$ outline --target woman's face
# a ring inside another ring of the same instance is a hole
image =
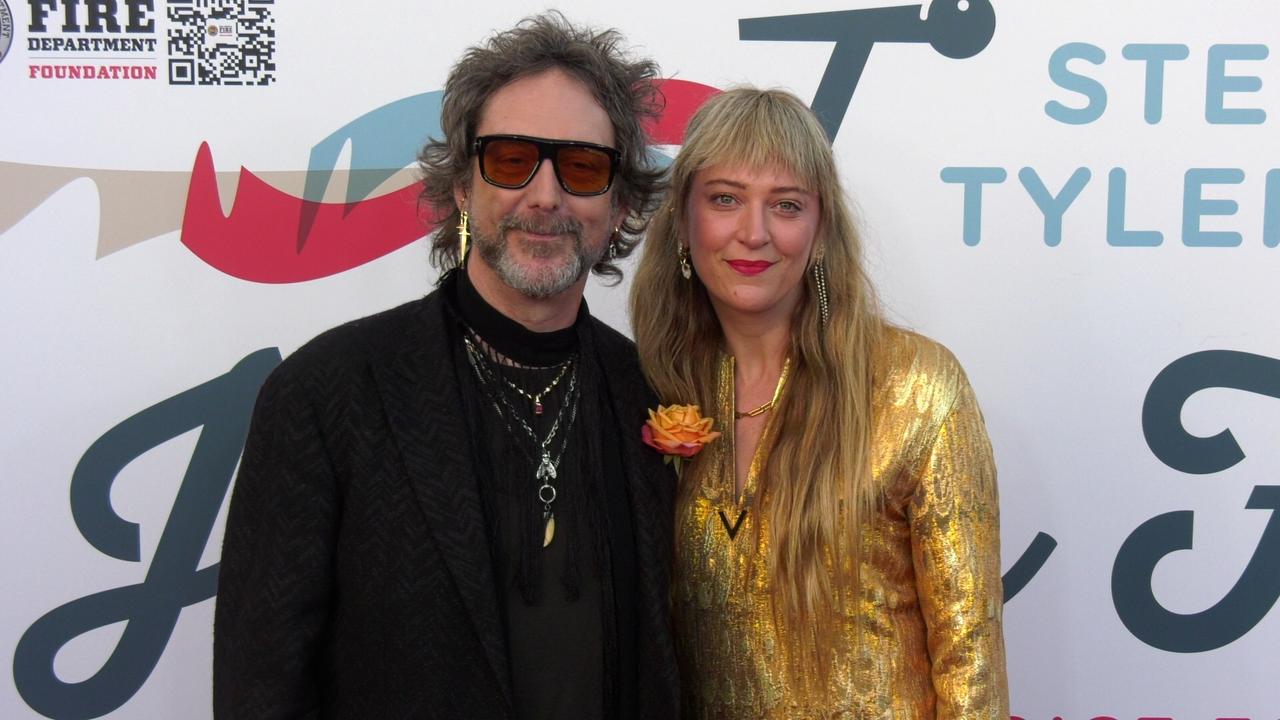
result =
[[[788,323],[802,295],[803,280],[819,226],[821,211],[818,195],[804,187],[790,172],[775,165],[755,170],[739,166],[710,166],[695,173],[686,202],[690,256],[697,275],[706,286],[716,312],[723,319],[730,315],[776,319]]]

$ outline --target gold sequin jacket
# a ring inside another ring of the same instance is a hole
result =
[[[680,514],[673,600],[687,716],[698,718],[830,718],[916,720],[957,718],[995,720],[1009,719],[1002,626],[1002,595],[995,467],[982,416],[962,368],[946,348],[922,336],[893,329],[878,357],[873,406],[873,473],[883,490],[883,508],[862,530],[860,590],[848,593],[836,636],[834,664],[826,692],[801,691],[790,682],[787,670],[795,644],[780,636],[772,615],[770,579],[753,557],[766,557],[771,534],[762,514],[750,506],[767,500],[768,478],[749,478],[744,494],[738,498],[721,466],[683,480],[700,483],[699,491]],[[727,403],[722,389],[717,427],[732,428],[732,371]],[[763,452],[776,428],[767,426],[751,470],[754,475],[763,465]],[[729,532],[745,507],[749,509],[732,539]],[[718,444],[723,458],[731,441]]]

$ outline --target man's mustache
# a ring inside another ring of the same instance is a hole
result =
[[[499,235],[504,234],[508,231],[513,230],[546,235],[571,235],[580,243],[583,235],[582,223],[573,217],[556,216],[533,218],[528,218],[515,215],[506,215],[501,218],[498,225]]]

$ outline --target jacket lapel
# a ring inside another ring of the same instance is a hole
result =
[[[513,695],[485,523],[471,454],[472,448],[458,385],[449,332],[445,328],[442,293],[436,290],[421,303],[419,316],[394,355],[374,370],[394,438],[402,456],[409,481],[430,530],[446,562],[509,708]]]

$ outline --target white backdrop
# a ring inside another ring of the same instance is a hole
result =
[[[928,10],[858,0],[613,4],[561,2],[569,18],[618,29],[662,65],[672,98],[743,82],[788,88],[826,108],[846,185],[862,215],[872,274],[894,319],[947,343],[965,364],[984,408],[1000,466],[1005,570],[1026,556],[1005,613],[1013,714],[1026,720],[1279,718],[1280,556],[1280,345],[1275,278],[1280,267],[1280,53],[1272,54],[1280,6],[1268,0],[934,2]],[[273,363],[325,328],[421,295],[434,281],[402,168],[433,126],[444,75],[466,46],[542,7],[519,3],[164,2],[125,4],[95,32],[86,6],[69,23],[64,2],[0,0],[0,18],[13,17],[8,37],[0,37],[0,449],[1,648],[11,670],[0,684],[0,717],[209,718],[212,598],[229,479],[255,386]],[[790,21],[808,41],[743,39],[772,31],[740,19],[839,11],[865,12]],[[625,330],[624,287],[588,289],[592,311]],[[266,85],[199,85],[201,62],[233,79]],[[846,114],[819,87],[826,72],[830,87],[854,92]],[[331,202],[306,219],[298,197]]]

